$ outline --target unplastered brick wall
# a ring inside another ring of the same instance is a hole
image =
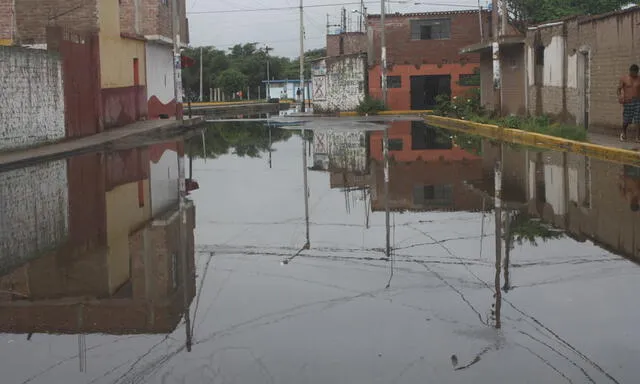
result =
[[[442,12],[388,15],[385,21],[385,30],[388,65],[419,64],[445,64],[466,62],[473,63],[479,63],[479,54],[460,55],[460,49],[480,42],[480,21],[477,11],[452,11],[450,12]],[[412,38],[411,20],[446,20],[450,20],[450,37],[446,39],[419,40]],[[381,50],[380,45],[381,28],[379,15],[369,15],[368,20],[369,31],[372,35],[373,47],[367,52],[372,53],[370,65],[379,63]],[[487,23],[489,12],[483,12],[483,31],[489,31]]]
[[[54,25],[61,26],[75,32],[98,31],[98,11],[97,4],[98,0],[15,0],[16,20],[17,29],[16,40],[21,44],[42,44],[46,43],[46,27]]]
[[[14,36],[14,28],[15,24],[14,21],[15,7],[14,0],[2,0],[0,3],[0,45],[3,40],[12,40]]]
[[[0,116],[0,151],[33,145],[65,138],[64,102],[61,61],[57,55],[45,51],[11,47],[0,47],[0,105],[2,109]]]
[[[68,237],[68,203],[67,172],[66,159],[7,172],[0,173],[0,241],[0,276],[43,252],[51,249],[60,244]]]

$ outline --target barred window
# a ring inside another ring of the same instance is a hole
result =
[[[424,19],[422,20],[411,20],[411,40],[427,40],[450,39],[451,19]]]

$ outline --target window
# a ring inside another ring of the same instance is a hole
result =
[[[411,40],[427,40],[450,39],[450,25],[451,23],[450,19],[429,19],[425,20],[411,20]]]
[[[414,204],[425,206],[448,206],[452,204],[453,200],[453,196],[452,192],[453,188],[452,185],[420,185],[414,187]]]
[[[388,141],[389,149],[389,151],[402,151],[403,149],[403,140],[401,139],[391,139],[391,137]],[[384,141],[381,141],[381,143],[383,151],[384,151]]]
[[[459,85],[462,86],[480,86],[480,76],[479,72],[474,74],[460,74],[459,77]]]
[[[164,5],[168,6],[168,0],[161,0],[161,3]]]
[[[401,76],[387,76],[387,88],[401,88]],[[381,77],[380,83],[382,86],[382,79]]]

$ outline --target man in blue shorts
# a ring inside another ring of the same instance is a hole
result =
[[[620,135],[620,140],[624,142],[627,138],[627,129],[630,124],[640,124],[640,84],[639,69],[638,65],[634,64],[629,68],[629,74],[624,76],[620,80],[617,90],[618,100],[623,106],[623,119],[622,132]],[[636,137],[636,141],[640,141],[640,128]]]

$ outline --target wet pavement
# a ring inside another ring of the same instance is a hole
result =
[[[640,319],[634,298],[640,286],[638,261],[640,174],[639,169],[578,156],[506,145],[403,121],[392,124],[388,130],[390,154],[388,200],[384,195],[383,131],[322,126],[302,137],[299,131],[266,127],[261,123],[218,123],[185,142],[180,138],[125,143],[113,150],[0,173],[0,240],[0,367],[4,383],[633,383],[640,374],[640,333],[635,329]],[[310,249],[304,249],[306,240],[302,155],[308,159]],[[191,203],[179,208],[180,162],[182,153],[191,154],[185,168]],[[386,258],[385,206],[390,209],[390,258]]]

